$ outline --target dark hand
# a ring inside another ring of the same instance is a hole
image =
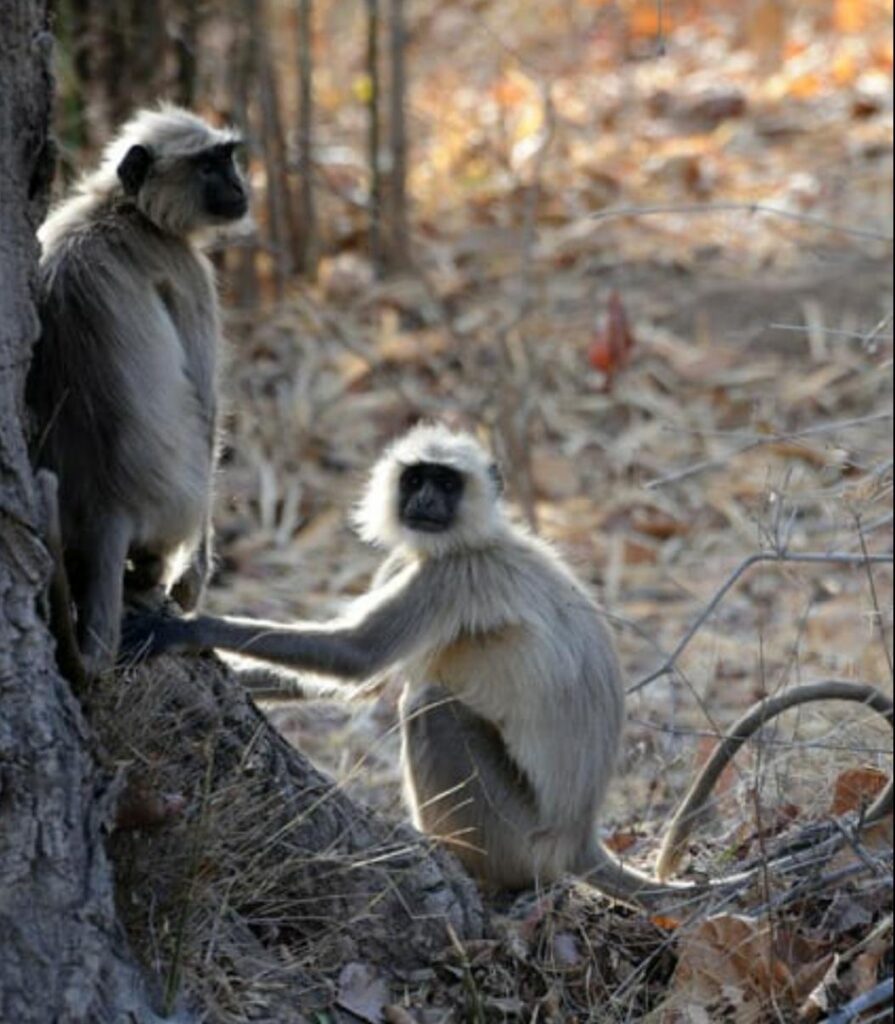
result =
[[[128,661],[148,659],[177,648],[182,641],[183,628],[186,624],[182,619],[166,614],[154,611],[132,610],[127,613],[123,621],[119,656],[119,660]]]

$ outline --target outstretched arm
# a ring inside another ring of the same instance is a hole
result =
[[[439,589],[432,587],[422,571],[405,572],[358,603],[351,615],[327,624],[304,623],[285,625],[256,620],[201,616],[190,619],[176,619],[153,614],[134,615],[126,629],[128,649],[157,654],[166,651],[194,651],[215,648],[294,669],[350,680],[368,680],[398,661],[445,642],[450,616],[443,616],[437,608]]]

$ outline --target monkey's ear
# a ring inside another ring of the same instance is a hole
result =
[[[489,475],[494,485],[496,493],[499,496],[503,494],[505,490],[505,481],[502,473],[499,467],[496,463],[492,463],[489,467]]]
[[[132,196],[136,195],[145,182],[153,160],[152,154],[147,147],[140,145],[134,145],[129,150],[117,168],[117,173],[127,195]]]

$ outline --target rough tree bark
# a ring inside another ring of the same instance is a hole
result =
[[[172,999],[178,992],[207,1010],[221,1024],[244,1020],[241,1012],[213,1014],[223,992],[240,1007],[252,1007],[252,1020],[269,1024],[305,1024],[321,1011],[329,1021],[350,1024],[357,1018],[342,1012],[338,996],[341,975],[353,965],[365,965],[390,991],[390,1001],[398,1003],[414,973],[427,968],[449,947],[451,933],[462,941],[481,937],[485,922],[478,891],[459,864],[405,824],[389,820],[353,802],[279,735],[248,697],[242,683],[213,656],[164,658],[136,668],[92,693],[92,715],[114,761],[134,764],[147,799],[142,812],[154,813],[152,794],[174,796],[183,810],[159,830],[115,832],[110,847],[118,872],[122,912],[143,959],[157,963]]]
[[[315,969],[282,971],[281,990],[269,1017],[257,1016],[259,993],[246,981],[253,1019],[274,1024],[304,1024],[309,988],[330,993],[346,962],[361,959],[390,974],[397,963],[423,960],[448,942],[449,925],[460,939],[480,935],[484,918],[475,888],[455,863],[406,827],[389,823],[350,802],[282,740],[248,701],[233,675],[195,662],[169,668],[166,687],[154,665],[133,677],[104,681],[107,716],[101,686],[90,692],[84,711],[56,667],[44,600],[52,563],[42,539],[40,500],[27,455],[23,402],[24,379],[39,328],[34,302],[36,259],[35,227],[44,213],[53,165],[47,135],[52,84],[45,0],[4,0],[0,5],[0,1020],[5,1024],[157,1024],[176,1007],[178,1024],[194,1020],[189,1005],[216,997],[215,967],[232,983],[233,966],[263,965],[259,988],[267,994],[270,965],[293,942]],[[155,768],[189,796],[189,780],[201,776],[198,801],[153,835],[118,831],[112,844],[116,881],[105,845],[121,788],[106,766],[129,758],[139,742],[156,751]],[[200,896],[221,879],[227,884],[204,944],[195,921]],[[158,908],[169,901],[176,938],[167,961],[156,945]],[[128,707],[146,711],[139,696],[149,699],[155,715],[139,716],[123,754],[115,743]],[[165,976],[164,986],[146,980],[130,950]],[[199,949],[199,973],[186,974],[189,949]],[[150,909],[147,927],[141,933],[140,895]],[[201,1020],[223,1020],[217,1009],[202,1007]],[[116,885],[126,925],[127,935],[116,910]],[[186,869],[177,854],[186,849]]]
[[[42,598],[51,565],[40,536],[38,500],[28,462],[22,423],[23,383],[38,326],[33,301],[36,255],[34,227],[44,212],[52,161],[46,142],[51,90],[49,67],[51,48],[43,0],[5,0],[0,6],[0,571],[0,944],[0,1020],[22,1024],[102,1024],[106,1022],[155,1020],[136,970],[131,966],[114,908],[112,873],[101,842],[106,803],[89,751],[87,730],[79,708],[55,667],[52,642],[42,618]]]
[[[301,220],[301,237],[300,241],[301,257],[299,270],[312,280],[317,278],[317,232],[313,177],[314,125],[314,72],[313,31],[314,9],[313,0],[299,0],[298,20],[299,98],[299,117],[298,126]]]
[[[247,19],[255,48],[258,96],[261,115],[261,138],[267,177],[268,231],[273,251],[275,295],[278,300],[284,296],[295,267],[296,244],[291,200],[287,172],[287,159],[273,50],[269,38],[265,0],[247,0]]]
[[[368,103],[368,155],[370,179],[370,212],[369,216],[370,256],[377,278],[385,275],[382,247],[383,182],[381,154],[381,110],[380,32],[381,18],[380,0],[367,0],[367,52],[366,59],[369,90]]]
[[[405,0],[391,0],[389,20],[391,79],[389,135],[391,158],[388,183],[389,201],[388,249],[387,260],[389,271],[396,272],[407,270],[411,263],[410,249],[407,190],[408,176],[408,142],[406,118],[407,92],[407,34]]]

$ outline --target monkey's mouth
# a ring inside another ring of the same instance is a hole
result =
[[[241,219],[248,211],[248,199],[242,196],[223,200],[219,200],[214,211],[214,215],[228,221]]]
[[[416,532],[432,534],[444,532],[449,528],[449,523],[442,518],[428,517],[421,515],[405,516],[405,525],[410,529]]]

